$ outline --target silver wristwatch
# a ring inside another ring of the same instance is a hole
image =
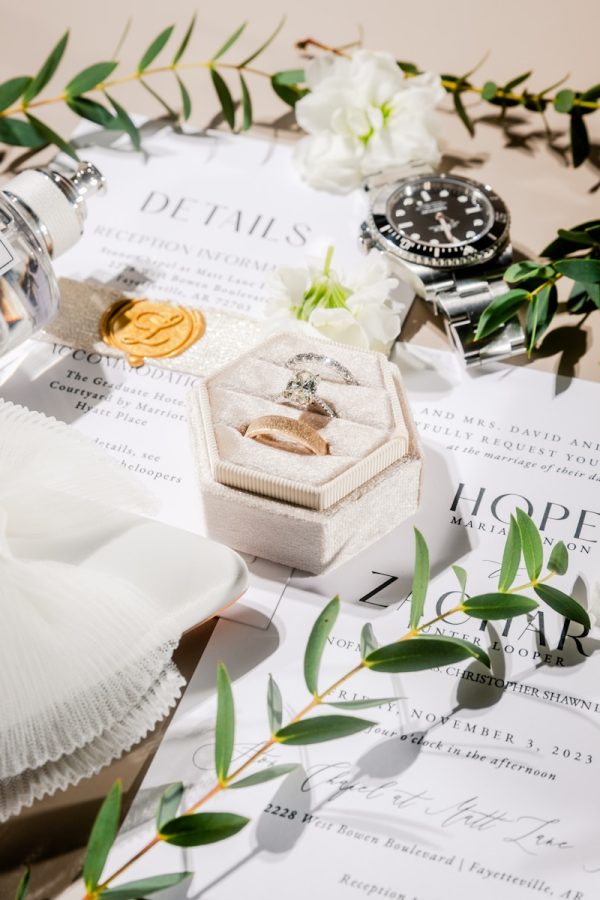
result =
[[[364,185],[369,197],[369,214],[362,226],[360,239],[365,249],[377,248],[386,254],[403,280],[408,281],[419,295],[432,304],[436,312],[444,316],[452,340],[467,366],[521,354],[526,345],[524,333],[517,319],[512,319],[499,331],[479,341],[474,340],[481,313],[493,299],[509,290],[501,277],[512,260],[509,232],[510,216],[504,203],[489,186],[457,175],[436,173],[428,166],[415,164],[408,168],[387,169],[368,178]]]

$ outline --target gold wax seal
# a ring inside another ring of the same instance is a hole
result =
[[[143,365],[145,358],[166,358],[180,355],[204,335],[205,329],[205,318],[199,310],[174,305],[168,302],[145,299],[131,299],[123,298],[112,304],[102,315],[99,328],[101,339],[106,343],[124,352],[131,367],[138,367]]]

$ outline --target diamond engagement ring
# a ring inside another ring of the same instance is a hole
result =
[[[317,395],[317,390],[321,379],[318,374],[305,370],[297,370],[289,381],[281,395],[276,398],[276,402],[284,403],[299,408],[307,410],[311,407],[315,407],[322,413],[332,418],[338,417],[332,406]]]
[[[286,361],[286,367],[296,371],[302,363],[319,363],[335,371],[347,384],[358,386],[358,381],[346,367],[333,358],[324,354],[309,352],[303,352],[295,355]]]

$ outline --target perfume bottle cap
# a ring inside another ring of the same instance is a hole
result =
[[[20,173],[3,188],[3,192],[9,196],[13,196],[26,205],[37,221],[52,257],[57,257],[74,245],[82,234],[86,213],[86,200],[95,193],[103,190],[105,186],[105,178],[91,162],[81,162],[75,171],[64,170],[54,167],[34,168]]]

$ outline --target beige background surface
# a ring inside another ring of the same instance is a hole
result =
[[[234,63],[259,45],[285,12],[287,17],[283,31],[256,65],[267,72],[303,64],[293,44],[308,35],[331,45],[353,41],[362,30],[365,47],[388,50],[421,66],[461,75],[490,53],[473,81],[480,84],[490,78],[499,84],[532,68],[531,89],[541,89],[569,73],[568,87],[584,89],[600,80],[597,52],[599,16],[597,0],[576,0],[567,4],[551,0],[529,0],[428,2],[341,0],[325,3],[312,0],[286,8],[265,0],[249,5],[238,1],[200,6],[198,26],[187,55],[190,62],[208,58],[246,17],[250,24],[230,59]],[[591,159],[576,171],[568,167],[564,155],[566,117],[548,113],[555,138],[550,148],[539,118],[520,111],[507,117],[508,128],[501,129],[485,104],[475,102],[472,112],[478,120],[476,139],[471,139],[453,113],[444,116],[447,161],[459,171],[492,184],[509,205],[513,218],[513,243],[525,255],[534,254],[551,239],[557,227],[567,227],[599,215],[600,153],[600,113],[587,117],[595,144]],[[135,0],[108,0],[102,4],[70,0],[52,0],[34,5],[0,0],[3,28],[0,81],[36,70],[49,49],[68,27],[71,32],[69,47],[61,67],[44,95],[58,95],[71,76],[89,64],[111,57],[129,16],[133,22],[121,55],[123,75],[132,71],[145,48],[163,27],[174,22],[182,35],[196,7],[181,0],[162,5]],[[118,774],[123,778],[128,803],[160,736],[160,730],[121,761],[91,780],[38,805],[0,828],[0,899],[12,897],[20,865],[33,864],[31,898],[52,898],[78,874],[87,835],[100,800]],[[588,318],[561,316],[533,364],[590,378],[600,380],[600,312]],[[262,124],[258,130],[284,140],[294,140],[287,108],[273,95],[266,80],[257,76],[251,82],[256,117]],[[186,80],[194,101],[193,125],[203,128],[218,111],[205,69],[191,69]],[[443,345],[443,333],[418,303],[409,317],[407,338]],[[114,92],[129,110],[156,115],[157,105],[138,85],[128,85]],[[204,646],[210,625],[185,639],[177,660],[188,674]],[[65,134],[75,125],[76,119],[59,104],[37,112]],[[177,95],[167,73],[163,78],[165,92],[175,103]]]

